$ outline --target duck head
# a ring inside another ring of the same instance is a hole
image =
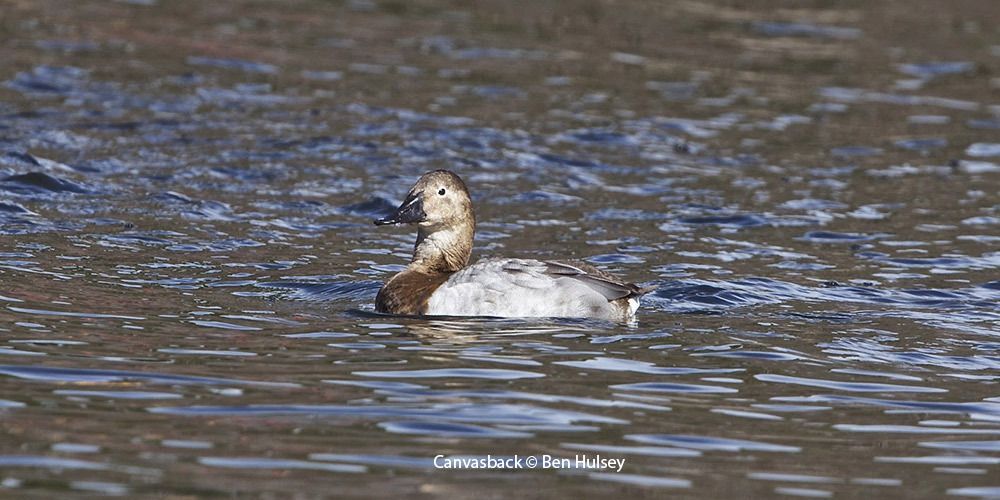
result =
[[[402,203],[392,214],[374,221],[374,225],[418,224],[418,235],[410,267],[421,271],[450,272],[456,271],[467,265],[471,252],[475,221],[470,195],[463,181],[455,173],[445,170],[435,170],[424,174],[409,191]]]

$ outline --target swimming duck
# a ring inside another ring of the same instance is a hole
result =
[[[608,273],[581,262],[563,262],[505,258],[486,258],[468,266],[472,251],[475,221],[471,198],[465,184],[457,174],[446,170],[435,170],[424,174],[409,191],[402,203],[391,215],[374,221],[375,225],[417,224],[417,236],[412,259],[407,267],[387,281],[377,294],[375,307],[377,312],[402,315],[486,316],[497,317],[585,317],[621,321],[631,321],[639,305],[639,298],[652,289],[625,282]]]

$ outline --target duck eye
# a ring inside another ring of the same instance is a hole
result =
[[[446,194],[446,190],[443,188],[438,191],[438,193],[439,195],[444,196]]]

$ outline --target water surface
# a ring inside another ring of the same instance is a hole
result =
[[[761,3],[750,9],[725,2],[369,2],[143,2],[13,2],[0,19],[0,485],[11,495],[325,496],[433,496],[638,494],[712,498],[763,496],[1000,497],[1000,108],[997,100],[1000,48],[994,2]],[[571,319],[519,320],[390,317],[372,313],[379,284],[406,265],[414,236],[405,228],[373,228],[370,220],[392,209],[422,171],[447,167],[465,177],[477,207],[476,255],[581,259],[655,289],[632,326]],[[433,457],[574,456],[625,458],[622,471],[577,467],[525,470],[436,470]]]

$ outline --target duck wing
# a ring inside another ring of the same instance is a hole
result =
[[[625,283],[612,275],[588,264],[575,262],[571,264],[557,261],[543,261],[546,267],[545,274],[554,277],[567,277],[578,280],[605,297],[609,302],[615,300],[642,296],[656,288],[641,288],[632,283]]]

